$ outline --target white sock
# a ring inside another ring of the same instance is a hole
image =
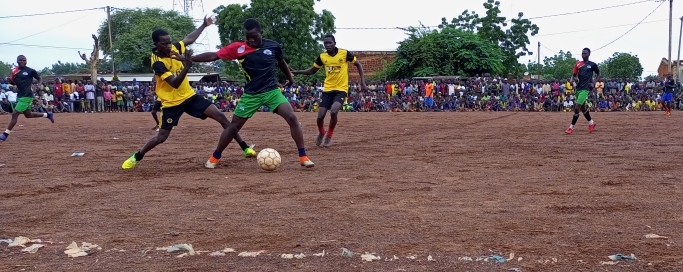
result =
[[[574,125],[570,125],[570,127],[568,128],[573,129],[574,127]]]
[[[46,118],[48,117],[48,114],[47,113],[43,113],[43,117]]]
[[[589,125],[595,124],[594,123],[594,121],[592,119],[589,121]]]
[[[8,134],[8,135],[12,132],[8,129],[6,129],[4,133]]]

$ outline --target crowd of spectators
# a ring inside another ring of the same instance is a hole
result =
[[[343,111],[369,112],[471,111],[570,111],[575,102],[575,84],[568,79],[556,80],[519,80],[494,77],[474,77],[436,80],[367,81],[368,90],[360,90],[357,83],[350,83],[348,96]],[[56,80],[33,86],[34,94],[33,112],[137,112],[150,111],[155,100],[154,83],[133,81],[129,82],[109,82],[102,79],[94,83],[89,80]],[[653,111],[662,109],[661,96],[664,89],[665,78],[643,81],[634,81],[622,79],[607,79],[597,82],[588,100],[591,111]],[[234,109],[244,91],[242,85],[226,82],[193,82],[192,86],[198,94],[213,101],[218,108],[226,112]],[[280,87],[296,111],[303,112],[317,111],[323,83],[313,84],[297,84],[288,88]],[[0,113],[11,112],[12,103],[16,103],[16,94],[14,86],[9,85],[7,80],[0,80]],[[675,109],[683,109],[683,96],[677,91],[675,97]]]

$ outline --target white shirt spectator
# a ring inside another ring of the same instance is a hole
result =
[[[10,90],[11,91],[6,92],[7,100],[12,103],[16,103],[17,101],[17,93],[14,92]]]

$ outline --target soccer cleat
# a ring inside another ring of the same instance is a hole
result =
[[[251,145],[251,146],[245,149],[244,151],[244,155],[246,158],[250,158],[255,157],[257,156],[257,152],[253,149],[254,145]]]
[[[593,124],[590,124],[589,127],[589,133],[592,133],[594,131],[596,124],[596,122],[593,122]]]
[[[306,156],[302,156],[301,158],[300,156],[300,165],[306,168],[311,168],[315,166],[313,162]]]
[[[324,136],[323,134],[319,134],[316,138],[316,142],[315,140],[316,146],[321,146],[321,145],[323,141]]]
[[[7,136],[3,134],[0,134],[0,140],[4,141],[7,140]]]
[[[53,124],[54,122],[54,117],[53,112],[49,112],[47,113],[47,117]]]
[[[211,169],[216,168],[220,160],[221,159],[217,159],[212,155],[209,159],[205,164],[205,167]]]
[[[573,129],[572,128],[568,128],[565,132],[567,134],[572,134],[573,133]]]
[[[331,138],[329,138],[325,137],[324,140],[323,146],[326,147],[330,147],[332,145]]]
[[[135,157],[135,154],[134,154],[130,157],[125,161],[124,161],[122,165],[122,169],[131,169],[135,167],[138,162]]]
[[[151,129],[154,130],[158,131],[159,130],[159,126],[157,126],[159,125],[155,126]]]

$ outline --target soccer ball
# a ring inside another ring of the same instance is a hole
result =
[[[276,170],[281,164],[281,157],[279,153],[275,150],[271,148],[265,148],[258,153],[257,158],[257,163],[263,170],[270,171]]]

